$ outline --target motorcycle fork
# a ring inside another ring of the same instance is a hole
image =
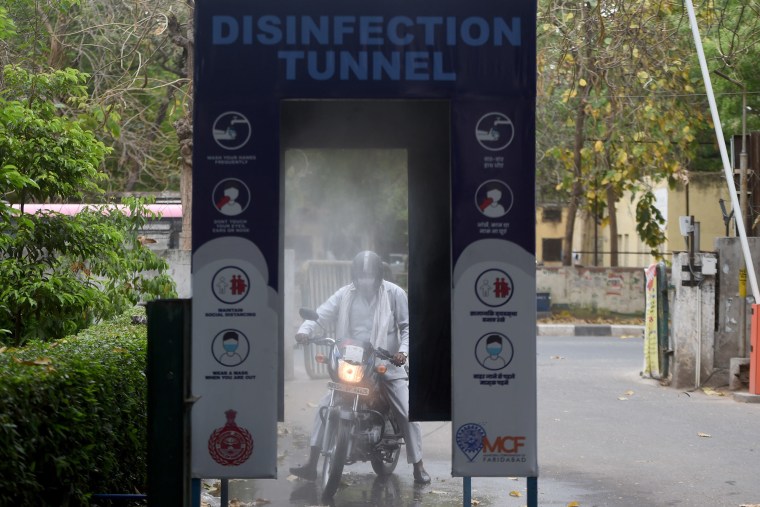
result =
[[[347,464],[352,463],[351,457],[353,453],[354,441],[354,432],[356,429],[356,415],[358,407],[359,395],[355,393],[353,403],[352,412],[350,418],[343,419],[350,424],[350,436],[349,440],[346,454],[346,458]]]
[[[340,419],[342,419],[340,410],[333,410],[336,408],[335,401],[335,392],[333,389],[330,396],[329,404],[324,410],[323,425],[322,442],[321,451],[323,455],[330,451],[327,450],[329,442],[330,435],[333,430],[332,426],[339,423]],[[354,396],[352,411],[352,415],[357,413],[358,407],[359,396],[358,394]],[[347,455],[351,456],[353,439],[350,439]],[[352,423],[351,432],[353,434],[354,427],[353,429],[354,418],[352,417],[349,419],[345,419]]]
[[[322,436],[321,451],[323,455],[326,455],[329,451],[328,445],[330,436],[332,431],[332,427],[335,421],[334,411],[335,391],[331,389],[330,394],[330,399],[328,405],[320,410],[320,416],[322,419]]]

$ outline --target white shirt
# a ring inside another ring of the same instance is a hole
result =
[[[383,281],[382,286],[387,292],[393,318],[395,322],[388,326],[387,343],[387,349],[392,355],[398,352],[409,353],[409,318],[408,299],[405,291],[400,287],[388,281]],[[366,301],[361,295],[356,295],[351,310],[350,321],[351,338],[362,340],[369,340],[374,313],[374,306]],[[341,288],[336,292],[316,310],[319,316],[319,321],[325,328],[332,328],[337,323],[338,315],[342,299],[348,295],[349,291],[356,291],[352,283]],[[388,371],[384,377],[392,378],[407,377],[403,367],[398,367],[388,364]],[[313,336],[318,324],[312,321],[305,321],[299,328],[298,333],[304,333]]]

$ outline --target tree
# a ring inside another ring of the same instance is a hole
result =
[[[87,126],[93,122],[93,113],[85,86],[87,76],[72,69],[33,74],[13,65],[4,68],[4,87],[0,92],[0,193],[8,203],[0,207],[0,331],[6,344],[19,345],[31,338],[55,339],[80,330],[94,321],[112,316],[141,299],[173,295],[173,282],[164,273],[168,265],[142,244],[136,233],[149,218],[142,200],[132,199],[124,207],[104,206],[93,207],[73,216],[52,212],[24,213],[24,207],[30,202],[64,201],[102,192],[96,183],[106,177],[100,168],[108,150]]]
[[[541,3],[539,15],[539,106],[537,116],[539,127],[545,122],[552,135],[539,136],[539,150],[560,161],[565,170],[557,189],[567,193],[569,210],[564,242],[563,264],[570,265],[575,216],[581,208],[611,228],[612,264],[616,264],[616,203],[627,189],[644,194],[637,204],[637,217],[645,222],[638,224],[640,238],[655,252],[664,239],[661,222],[649,185],[664,178],[670,181],[683,177],[693,150],[695,126],[704,120],[701,107],[695,108],[693,101],[683,95],[694,93],[688,47],[680,29],[685,19],[683,11],[666,2],[628,2],[621,0],[546,0]],[[606,218],[600,209],[607,208]]]
[[[746,120],[746,130],[747,134],[760,129],[760,75],[756,72],[760,42],[760,2],[741,2],[726,2],[721,10],[716,11],[713,16],[703,18],[703,22],[700,27],[708,66],[711,71],[719,71],[721,74],[713,73],[711,78],[724,133],[729,136],[742,134],[742,119]],[[760,210],[756,208],[757,199],[749,198],[749,207],[744,209],[745,224],[749,235],[752,235],[760,219]],[[718,156],[714,130],[708,130],[703,135],[711,140],[711,157],[700,161],[702,166],[722,167],[722,162]],[[749,196],[757,195],[757,191],[760,187],[755,162],[755,171],[749,171],[748,186]],[[747,110],[742,111],[743,96],[746,97]],[[736,148],[737,154],[741,149],[741,140]],[[735,168],[739,166],[739,160],[737,156]],[[740,182],[736,188],[741,191]],[[747,152],[752,150],[747,145]]]
[[[704,41],[704,47],[709,67],[713,70],[720,70],[745,86],[748,92],[748,104],[751,108],[747,114],[748,131],[760,129],[760,101],[757,96],[760,91],[760,76],[757,71],[757,62],[760,51],[760,4],[756,1],[743,1],[741,2],[726,2],[721,10],[716,10],[709,16],[702,16],[703,23],[700,27]],[[736,133],[741,132],[741,92],[736,86],[716,76],[712,80],[716,94],[720,96],[718,103],[719,111],[726,130]]]
[[[182,249],[190,249],[191,210],[192,96],[193,46],[192,25],[194,0],[137,0],[130,2],[111,0],[7,0],[8,12],[19,28],[17,36],[7,39],[7,61],[33,71],[39,68],[75,68],[89,75],[87,86],[93,102],[93,117],[96,122],[92,127],[98,138],[114,149],[107,155],[105,167],[108,177],[99,183],[111,194],[139,191],[180,190],[183,207]]]
[[[176,33],[192,25],[192,4],[181,0],[137,0],[132,2],[79,0],[6,0],[8,11],[18,28],[18,34],[9,41],[8,62],[33,71],[43,68],[58,70],[74,68],[89,75],[87,86],[95,108],[96,118],[100,125],[109,128],[97,128],[96,136],[114,149],[106,158],[106,170],[109,177],[100,183],[111,193],[178,188],[180,179],[178,168],[180,149],[173,123],[184,116],[191,99],[187,85],[193,72],[186,67],[187,51],[175,44]]]

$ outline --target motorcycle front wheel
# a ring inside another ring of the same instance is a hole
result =
[[[401,450],[401,446],[400,445],[391,451],[390,460],[385,460],[381,451],[377,450],[376,451],[371,459],[371,464],[373,469],[378,476],[387,476],[392,474],[396,467],[398,462]],[[384,435],[400,435],[400,428],[392,414],[386,419],[384,431]]]
[[[349,422],[344,420],[338,420],[332,426],[332,430],[330,434],[322,468],[322,498],[323,502],[328,502],[334,495],[340,484],[343,469],[345,464],[351,428]]]

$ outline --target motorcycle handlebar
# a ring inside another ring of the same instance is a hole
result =
[[[380,358],[388,360],[394,359],[392,358],[395,356],[388,351],[382,348],[376,348],[376,353]]]
[[[311,337],[307,339],[296,343],[294,347],[297,348],[310,344],[330,346],[336,344],[336,340],[328,337]],[[395,355],[383,348],[379,347],[375,349],[375,354],[380,358],[389,361],[397,366],[401,366],[395,362]]]
[[[310,344],[323,345],[329,346],[334,344],[335,342],[334,338],[318,337],[314,337],[298,342],[296,342],[295,347],[296,348]]]

